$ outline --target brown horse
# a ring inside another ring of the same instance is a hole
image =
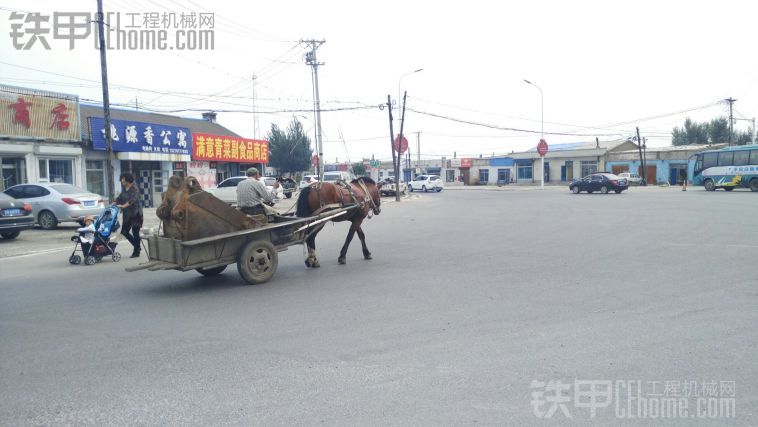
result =
[[[358,205],[343,215],[332,220],[336,221],[350,221],[351,225],[338,259],[339,264],[345,264],[347,249],[356,232],[361,242],[364,258],[368,260],[372,258],[365,241],[365,235],[361,227],[363,220],[371,213],[378,215],[381,211],[380,206],[381,202],[379,190],[382,184],[377,185],[371,178],[365,177],[354,180],[349,183],[316,183],[301,190],[297,203],[296,216],[301,217],[306,217],[353,204]],[[315,251],[315,237],[325,225],[321,224],[315,227],[306,240],[308,255],[305,261],[306,266],[315,268],[320,267]]]

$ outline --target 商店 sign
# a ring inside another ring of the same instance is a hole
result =
[[[37,139],[60,141],[81,141],[78,96],[0,85],[0,137],[7,137]]]

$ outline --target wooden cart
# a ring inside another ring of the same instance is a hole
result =
[[[276,271],[278,264],[278,252],[286,250],[290,246],[303,244],[307,237],[325,222],[346,214],[356,206],[352,205],[306,218],[276,215],[269,217],[272,222],[262,226],[250,228],[250,218],[205,192],[191,195],[178,216],[180,220],[163,222],[163,235],[159,232],[141,237],[146,243],[149,261],[126,269],[128,271],[148,270],[152,271],[163,270],[196,271],[205,276],[217,275],[224,271],[229,264],[237,264],[238,273],[250,284],[257,284],[269,281]]]

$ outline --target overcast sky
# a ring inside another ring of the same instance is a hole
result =
[[[391,158],[388,113],[377,106],[397,97],[400,77],[422,67],[423,71],[405,76],[401,82],[409,97],[405,128],[415,158],[416,133],[420,132],[422,158],[491,155],[534,148],[540,137],[540,90],[523,82],[525,78],[542,87],[544,95],[544,129],[548,143],[619,139],[632,136],[636,125],[651,145],[669,145],[672,126],[681,125],[686,117],[702,121],[729,114],[722,98],[735,97],[736,118],[752,118],[758,111],[758,69],[755,48],[755,25],[758,8],[755,2],[615,1],[425,2],[407,1],[260,1],[104,0],[105,10],[126,13],[215,13],[214,50],[152,51],[109,50],[107,59],[112,103],[135,105],[151,111],[199,110],[171,113],[198,118],[201,110],[232,110],[248,112],[220,112],[217,121],[245,137],[254,137],[253,108],[257,101],[260,137],[264,137],[273,122],[284,128],[295,115],[314,139],[311,68],[303,63],[306,46],[297,42],[302,39],[326,40],[318,51],[320,88],[325,155],[328,161],[358,160],[363,157]],[[69,50],[67,41],[49,39],[51,50],[45,50],[39,43],[28,50],[16,50],[9,35],[11,10],[26,12],[95,12],[97,1],[0,0],[0,78],[7,84],[72,93],[86,99],[101,100],[99,55],[92,42],[95,33]],[[748,121],[737,121],[736,129],[748,129]],[[252,75],[258,74],[255,102]],[[169,40],[173,43],[177,30],[169,29]]]

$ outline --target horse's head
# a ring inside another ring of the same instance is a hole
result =
[[[357,181],[362,180],[368,191],[370,200],[371,200],[370,207],[375,215],[379,215],[381,212],[380,206],[381,202],[380,189],[382,184],[377,184],[374,180],[369,177],[363,177],[353,181],[354,184]]]

